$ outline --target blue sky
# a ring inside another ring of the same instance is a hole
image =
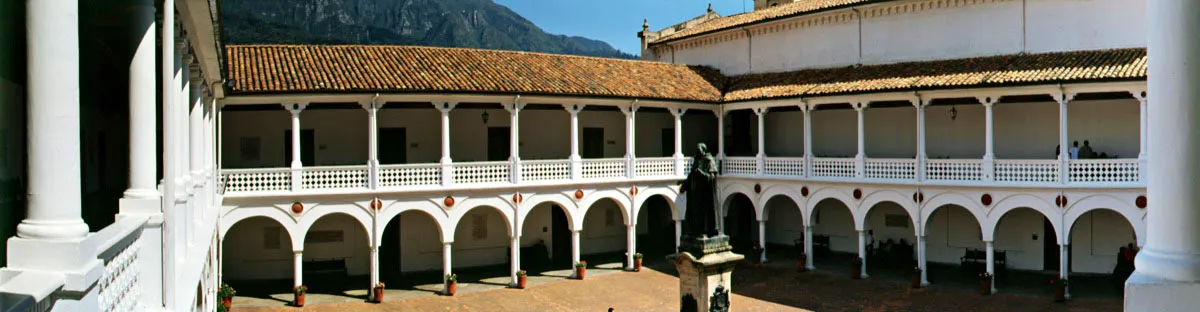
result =
[[[622,51],[636,55],[640,53],[640,43],[636,35],[641,29],[643,19],[648,19],[652,30],[657,30],[703,14],[709,2],[705,0],[493,0],[497,3],[506,6],[536,24],[548,33],[581,36],[604,41]],[[724,16],[743,12],[743,0],[711,0],[714,10]],[[753,0],[745,0],[745,10],[752,10]]]

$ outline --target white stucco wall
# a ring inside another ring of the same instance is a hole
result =
[[[994,238],[994,247],[996,251],[1007,251],[1008,267],[1012,269],[1023,270],[1041,270],[1045,268],[1043,258],[1043,240],[1057,240],[1055,233],[1046,233],[1043,228],[1045,217],[1035,210],[1024,208],[1010,211],[1000,220]]]
[[[400,236],[401,272],[407,272],[441,270],[442,266],[442,240],[436,235],[439,231],[433,218],[418,211],[402,212],[398,217],[400,221]],[[452,258],[457,254],[452,250]],[[389,248],[388,245],[382,248]]]
[[[473,208],[463,216],[455,232],[452,253],[453,268],[465,268],[491,265],[506,262],[510,256],[507,250],[510,244],[510,234],[506,219],[494,208],[484,206]],[[474,232],[477,226],[475,222],[481,218],[486,225],[481,237],[476,237]]]
[[[753,60],[753,72],[780,72],[799,68],[832,67],[856,64],[858,60],[858,24],[854,19],[841,22],[830,23],[814,27],[796,28],[790,30],[757,35],[752,39]]]
[[[1056,51],[1134,47],[1146,47],[1146,0],[1058,0],[1056,1],[1023,1],[1026,6],[1026,50],[1033,53]]]
[[[765,122],[764,127],[766,148],[765,152],[767,156],[780,157],[800,157],[804,156],[804,135],[803,112],[799,111],[786,111],[782,112],[769,112],[765,117]]]
[[[778,196],[771,199],[766,203],[768,220],[766,226],[766,239],[768,244],[773,244],[784,245],[789,247],[793,246],[795,240],[803,238],[804,230],[803,217],[799,207],[791,200],[782,196]]]
[[[865,141],[866,157],[871,158],[900,158],[911,159],[916,157],[916,107],[898,107],[896,108],[869,108],[864,112],[865,126]]]
[[[864,18],[862,22],[862,64],[877,64],[907,61],[963,58],[990,55],[1017,53],[1021,51],[1022,32],[1021,1],[1001,1],[966,6],[926,10],[913,13],[906,13]]]
[[[1117,256],[1121,248],[1131,243],[1136,244],[1134,232],[1128,221],[1121,215],[1113,211],[1105,209],[1098,209],[1089,212],[1080,217],[1074,225],[1070,239],[1071,257],[1071,272],[1098,273],[1111,273],[1117,262]]]
[[[678,49],[673,52],[673,63],[680,64],[707,65],[717,69],[726,75],[735,75],[749,73],[749,39],[743,35],[741,38],[725,41],[696,48],[686,49]],[[664,58],[670,60],[672,56],[670,51]]]
[[[601,200],[589,207],[583,222],[583,230],[580,236],[580,255],[587,255],[611,252],[625,251],[626,230],[621,210],[616,203],[610,200]]]
[[[944,106],[926,106],[925,115],[926,154],[928,158],[962,158],[977,159],[982,158],[985,152],[985,112],[982,105],[962,105]],[[956,118],[950,119],[951,108],[957,112]],[[1007,132],[1003,135],[1013,135]]]
[[[873,231],[874,245],[879,246],[890,239],[895,243],[899,243],[902,239],[908,244],[915,247],[917,243],[914,224],[910,216],[907,225],[903,226],[887,226],[886,221],[888,215],[895,215],[908,216],[907,212],[898,204],[891,202],[880,202],[870,210],[866,220],[865,229]]]
[[[813,151],[816,157],[854,157],[857,153],[857,114],[855,110],[848,108],[844,109],[817,110],[812,113],[812,141]]]
[[[964,208],[952,205],[948,205],[937,209],[926,223],[926,249],[927,261],[937,263],[958,264],[966,249],[975,249],[982,250],[986,247],[981,238],[981,228],[973,215]]]
[[[825,235],[830,237],[830,250],[838,252],[857,253],[858,249],[858,239],[851,211],[840,202],[831,199],[819,202],[813,212],[813,227],[814,236],[819,235]]]
[[[291,279],[293,275],[293,256],[292,244],[288,235],[281,225],[273,220],[263,217],[242,220],[231,228],[222,241],[222,268],[224,278],[232,280],[253,279]],[[278,231],[278,248],[267,249],[265,241],[266,231]]]

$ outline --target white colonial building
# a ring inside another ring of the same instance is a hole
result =
[[[718,199],[736,249],[763,243],[765,261],[776,251],[867,255],[885,246],[907,247],[916,266],[978,259],[989,273],[1002,269],[1057,272],[1061,276],[1111,273],[1120,247],[1145,245],[1151,256],[1200,250],[1170,247],[1179,239],[1148,240],[1147,186],[1154,153],[1172,150],[1149,144],[1153,117],[1147,79],[1148,2],[1139,0],[1042,0],[755,1],[755,11],[723,17],[712,11],[657,32],[642,26],[643,61],[471,49],[389,46],[224,45],[219,41],[219,13],[209,0],[165,0],[169,11],[156,21],[153,3],[139,5],[140,44],[129,68],[129,179],[116,222],[91,234],[80,218],[80,161],[78,93],[67,77],[78,77],[78,36],[70,35],[73,1],[28,1],[28,152],[27,215],[8,244],[8,266],[0,274],[0,291],[21,294],[31,310],[211,309],[217,281],[284,280],[300,286],[315,267],[364,277],[359,288],[420,273],[502,265],[515,283],[517,271],[545,260],[562,267],[610,253],[630,261],[638,251],[673,252],[687,198],[678,191],[697,143],[707,144],[722,164]],[[1181,14],[1163,25],[1196,25],[1200,19]],[[1200,226],[1191,212],[1170,224]],[[1196,54],[1172,52],[1166,58],[1180,61]],[[1180,11],[1197,13],[1197,5],[1184,5]]]

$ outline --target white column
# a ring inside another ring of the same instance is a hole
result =
[[[993,241],[985,241],[986,247],[986,272],[992,276],[991,288],[991,292],[994,293],[996,292],[995,274],[994,265],[994,245]]]
[[[203,144],[204,120],[203,116],[204,104],[202,90],[203,81],[199,71],[199,66],[195,64],[191,64],[189,72],[189,92],[191,96],[191,101],[188,106],[190,109],[189,118],[190,136],[189,140],[190,146],[189,150],[190,172],[194,187],[198,188],[203,186],[203,156],[205,152]]]
[[[868,103],[854,103],[854,108],[857,114],[857,153],[855,157],[856,159],[856,177],[861,179],[865,177],[865,127],[864,112]]]
[[[915,158],[916,164],[916,180],[921,181],[925,180],[926,170],[926,159],[927,159],[925,146],[926,142],[925,125],[925,104],[922,99],[917,98],[911,101],[916,110],[917,124],[917,146]]]
[[[1148,119],[1148,104],[1145,92],[1141,91],[1139,92],[1131,92],[1139,102],[1140,130],[1139,138],[1140,145],[1138,158],[1139,162],[1139,181],[1146,181],[1147,173],[1149,168],[1148,161],[1149,157],[1148,148],[1148,130],[1149,126]]]
[[[373,289],[376,284],[380,282],[379,265],[378,246],[369,246],[370,260],[370,283],[367,289],[369,290]],[[369,291],[368,297],[373,297],[373,291]]]
[[[687,174],[687,170],[684,166],[685,161],[682,149],[682,133],[683,129],[682,118],[686,112],[687,109],[683,108],[672,108],[671,112],[674,118],[674,146],[673,157],[675,161],[675,174],[681,176]]]
[[[518,281],[517,280],[517,273],[520,269],[520,236],[512,236],[511,239],[510,251],[511,265],[510,276],[511,274],[511,285],[516,286]]]
[[[1068,167],[1069,151],[1071,147],[1068,135],[1068,109],[1067,104],[1070,100],[1070,96],[1064,93],[1060,97],[1058,100],[1059,105],[1060,121],[1059,133],[1061,147],[1059,161],[1059,183],[1065,183],[1068,181]]]
[[[920,284],[923,286],[927,286],[929,283],[927,278],[928,274],[927,255],[927,244],[925,235],[920,235],[922,236],[918,236],[918,254],[919,266],[921,269]]]
[[[675,230],[675,246],[677,251],[679,247],[681,239],[682,229],[682,220],[674,220]]]
[[[633,266],[634,255],[636,252],[636,225],[630,224],[632,225],[627,225],[627,240],[626,271],[632,271],[634,267]]]
[[[62,240],[77,240],[86,236],[89,229],[81,218],[80,112],[78,6],[77,0],[58,0],[54,1],[27,1],[26,14],[28,93],[27,132],[27,192],[26,217],[17,227],[17,233],[20,238]]]
[[[361,103],[368,115],[368,162],[367,162],[369,174],[368,181],[368,186],[372,189],[378,188],[378,174],[380,164],[378,158],[378,112],[381,105],[377,102],[375,98],[370,101]]]
[[[435,107],[441,112],[441,156],[440,160],[441,168],[441,175],[442,185],[449,185],[453,184],[453,163],[450,152],[450,119],[449,114],[453,108],[458,104],[456,103],[443,102],[439,103],[434,103]]]
[[[564,107],[570,115],[570,141],[571,143],[569,159],[571,164],[571,178],[574,180],[578,180],[582,178],[582,161],[579,150],[579,113],[584,107],[583,105],[575,104],[564,104]]]
[[[505,107],[510,113],[510,160],[512,168],[510,171],[510,181],[513,183],[520,183],[521,171],[521,160],[519,156],[520,143],[519,126],[519,112],[525,106],[514,100],[514,103],[505,105]]]
[[[156,185],[157,171],[154,165],[157,161],[157,136],[144,134],[157,132],[157,120],[156,113],[157,93],[154,87],[156,80],[155,71],[156,47],[157,41],[155,35],[156,26],[154,2],[150,0],[140,0],[133,8],[134,12],[131,16],[136,31],[140,37],[129,68],[129,122],[130,126],[129,137],[130,146],[129,187],[124,194],[124,198],[137,199],[156,199],[159,195]]]
[[[765,135],[764,130],[765,116],[769,109],[767,108],[757,108],[753,110],[757,117],[757,142],[756,167],[756,172],[760,175],[764,173],[765,153]]]
[[[626,152],[625,156],[626,162],[626,177],[634,179],[635,167],[635,133],[636,113],[638,108],[635,104],[631,104],[628,108],[620,108],[626,117]]]
[[[443,242],[443,282],[445,281],[444,278],[452,273],[452,260],[451,256],[452,250],[452,242]]]
[[[176,192],[188,197],[192,190],[188,185],[191,181],[191,177],[189,169],[189,138],[189,121],[188,114],[193,100],[190,85],[190,65],[194,60],[191,55],[187,39],[180,35],[177,46],[176,53],[180,55],[180,71],[177,76],[180,83],[176,87],[179,91],[179,95],[176,99],[178,103],[173,112],[173,120],[179,125],[174,136],[176,142],[173,146],[176,150],[178,176],[175,176],[181,185]]]
[[[176,167],[178,151],[174,149],[175,140],[174,135],[178,127],[173,118],[178,101],[178,74],[180,58],[176,49],[177,35],[174,9],[163,10],[161,53],[161,70],[160,85],[162,97],[161,111],[162,133],[162,157],[161,202],[158,208],[162,210],[163,223],[175,224],[180,213],[174,209],[177,199],[175,178],[181,174]],[[177,259],[179,247],[171,248],[167,244],[177,245],[177,233],[171,228],[164,226],[161,229],[161,259]],[[148,281],[152,285],[161,287],[159,292],[149,291],[142,292],[148,296],[151,304],[164,305],[172,301],[173,291],[172,283]],[[168,276],[176,276],[175,261],[161,261],[162,270],[159,280],[163,280]],[[162,8],[175,8],[174,0],[163,0]]]
[[[303,250],[294,250],[294,283],[293,287],[299,286],[303,285],[302,265],[303,265]]]
[[[1060,244],[1060,276],[1069,281],[1069,265],[1070,261],[1069,256],[1069,244]],[[1069,299],[1070,297],[1069,288],[1070,290],[1070,283],[1068,282],[1067,286],[1064,291],[1065,298]]]
[[[302,169],[303,167],[301,155],[301,125],[300,114],[307,105],[299,103],[284,104],[286,109],[290,112],[291,120],[292,137],[291,138],[292,142],[291,149],[292,159],[290,164],[292,181],[292,191],[299,191],[302,187],[303,183],[302,176]]]
[[[812,108],[806,104],[802,104],[801,107],[803,113],[804,135],[803,139],[805,164],[804,165],[804,173],[806,177],[811,176],[813,158],[815,155],[812,151],[812,115]],[[808,255],[811,259],[811,254]]]
[[[1148,95],[1153,97],[1155,105],[1147,107],[1148,131],[1147,154],[1155,157],[1150,163],[1146,195],[1153,203],[1146,217],[1147,234],[1144,247],[1135,258],[1136,271],[1126,283],[1125,310],[1130,311],[1190,311],[1200,305],[1200,285],[1200,192],[1195,191],[1200,185],[1195,177],[1200,176],[1200,168],[1197,164],[1196,151],[1200,150],[1200,122],[1196,119],[1200,106],[1200,94],[1195,87],[1200,81],[1200,17],[1200,1],[1151,1],[1147,3],[1148,82]]]
[[[867,239],[867,231],[858,230],[859,247],[859,256],[862,260],[861,267],[861,278],[868,278],[867,267],[867,263],[866,244],[868,244]]]
[[[572,242],[571,249],[572,265],[576,264],[580,262],[580,237],[581,231],[577,230],[572,230],[571,234],[571,238]],[[572,277],[576,277],[574,273],[572,273]]]
[[[725,146],[724,119],[725,113],[723,109],[713,110],[717,117],[718,123],[718,144],[717,157],[719,161],[723,161],[725,154]]]
[[[983,177],[985,181],[994,181],[994,166],[995,162],[994,145],[994,105],[998,99],[988,97],[980,99],[985,109],[985,152],[982,165]]]
[[[758,222],[759,236],[759,240],[762,251],[760,257],[760,263],[767,263],[767,252],[766,229],[766,220],[759,220]]]
[[[814,263],[813,244],[812,236],[813,234],[813,227],[807,224],[804,228],[804,252],[806,256],[806,264],[807,269],[811,270],[815,269]]]

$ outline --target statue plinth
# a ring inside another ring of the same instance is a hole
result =
[[[732,272],[736,264],[744,259],[743,255],[733,253],[725,235],[720,235],[710,238],[695,238],[681,239],[680,252],[667,257],[675,264],[679,277],[680,285],[681,311],[692,312],[720,312],[729,310],[729,297],[731,293]]]

